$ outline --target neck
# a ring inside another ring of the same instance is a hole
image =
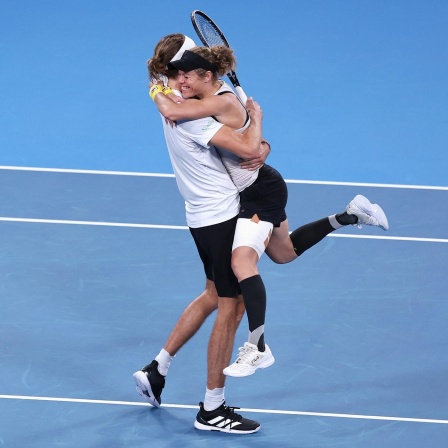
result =
[[[219,80],[214,81],[216,82],[206,84],[208,85],[205,87],[201,97],[214,96],[216,92],[220,89],[223,83]]]

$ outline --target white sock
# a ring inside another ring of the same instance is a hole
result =
[[[221,388],[216,388],[211,390],[206,387],[206,392],[204,402],[204,409],[207,411],[212,411],[216,409],[222,405],[225,401],[225,397],[224,395],[225,391],[225,387]]]
[[[162,349],[155,359],[158,363],[158,370],[161,375],[166,376],[172,360],[173,360],[175,356],[171,356],[165,349]]]

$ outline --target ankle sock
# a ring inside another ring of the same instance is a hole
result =
[[[216,409],[222,405],[225,401],[225,387],[221,388],[216,388],[211,390],[206,387],[206,392],[204,402],[204,410],[208,411],[212,411]]]
[[[347,212],[343,212],[335,215],[335,218],[338,223],[342,225],[351,225],[356,224],[358,221],[357,215],[349,214]]]
[[[171,363],[175,356],[171,356],[165,349],[162,349],[155,359],[158,363],[158,370],[161,375],[166,376]]]

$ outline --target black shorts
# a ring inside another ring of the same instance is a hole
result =
[[[260,220],[270,222],[276,227],[279,227],[281,222],[286,221],[286,207],[288,196],[288,192],[286,184],[283,178],[279,172],[268,165],[264,165],[259,171],[258,176],[255,182],[240,193],[240,210],[239,217],[251,219],[256,213]]]
[[[232,271],[231,264],[232,247],[236,224],[238,217],[237,216],[225,222],[209,226],[197,228],[189,228],[195,242],[199,255],[203,263],[205,273],[207,278],[215,283],[219,297],[237,297],[241,292],[237,279]]]

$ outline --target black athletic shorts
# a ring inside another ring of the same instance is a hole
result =
[[[279,227],[281,222],[286,221],[286,207],[288,196],[287,186],[283,178],[280,173],[269,165],[264,165],[259,171],[258,176],[255,182],[240,193],[240,210],[239,217],[251,219],[256,213],[260,220],[270,222],[276,227]]]
[[[197,228],[189,228],[195,242],[199,255],[203,263],[205,272],[207,279],[214,281],[219,297],[237,297],[241,292],[237,279],[232,271],[231,264],[232,247],[236,224],[238,216],[219,224]]]

